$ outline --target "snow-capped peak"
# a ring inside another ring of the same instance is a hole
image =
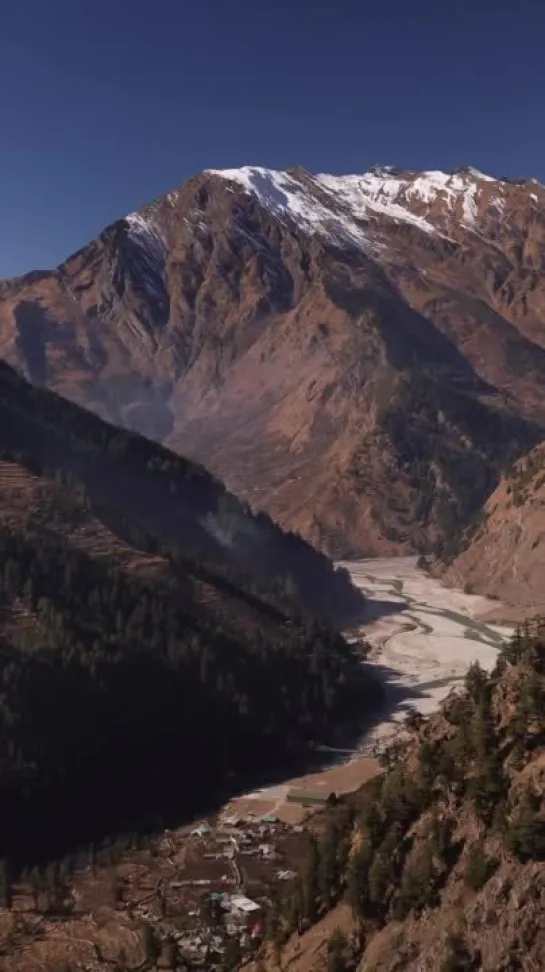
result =
[[[393,218],[412,223],[425,233],[435,233],[434,227],[423,218],[399,206],[391,199],[386,206],[378,198],[374,200],[355,183],[362,177],[350,176],[341,177],[321,175],[313,176],[309,173],[282,171],[249,166],[230,170],[208,170],[208,174],[217,176],[239,185],[248,193],[257,197],[262,206],[281,219],[290,219],[309,233],[314,233],[369,249],[373,248],[372,234],[368,230],[369,219],[375,214],[383,213]]]
[[[465,173],[474,178],[482,181],[489,182],[498,181],[494,179],[494,178],[483,173],[479,170],[471,166],[465,168],[460,170],[460,172]]]
[[[208,170],[208,174],[217,176],[239,185],[248,193],[255,196],[264,207],[281,219],[289,219],[307,231],[353,242],[360,246],[373,247],[376,234],[373,229],[377,216],[410,224],[423,233],[448,236],[452,225],[463,225],[473,230],[478,224],[481,195],[492,182],[497,184],[499,197],[495,200],[496,211],[503,209],[503,184],[471,167],[452,172],[432,171],[417,173],[401,171],[392,166],[377,165],[360,175],[312,175],[301,170],[282,171],[250,166],[227,170]]]
[[[345,200],[347,204],[366,207],[395,219],[414,221],[415,213],[419,211],[430,230],[434,232],[434,226],[424,217],[436,202],[442,203],[447,214],[452,215],[461,204],[460,218],[468,226],[474,226],[477,217],[476,200],[482,179],[467,171],[448,174],[437,170],[417,174],[375,169],[360,176],[340,176],[319,175],[317,179]]]

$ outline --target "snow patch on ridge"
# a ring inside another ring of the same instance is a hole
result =
[[[132,257],[138,266],[140,283],[148,295],[163,306],[167,300],[163,280],[163,273],[167,248],[167,244],[158,226],[150,219],[134,211],[125,217],[125,222],[128,226],[128,238],[133,247]]]
[[[308,232],[328,236],[333,239],[347,241],[372,253],[379,245],[373,239],[373,234],[368,225],[371,217],[381,213],[395,219],[412,223],[424,232],[437,233],[430,223],[388,200],[372,200],[359,186],[362,177],[354,176],[339,177],[323,175],[313,176],[309,174],[302,180],[291,173],[257,167],[243,167],[239,169],[223,170],[207,170],[209,174],[215,175],[242,186],[245,191],[257,197],[262,205],[280,219],[289,218]]]
[[[342,176],[279,171],[260,167],[247,166],[238,169],[207,170],[208,174],[215,175],[240,186],[248,193],[257,197],[262,206],[282,220],[288,218],[308,232],[346,240],[371,251],[380,245],[374,241],[373,221],[378,216],[409,224],[429,235],[444,236],[439,227],[447,231],[453,218],[471,229],[475,229],[479,216],[478,204],[484,185],[497,181],[471,167],[449,174],[438,170],[420,173],[402,172],[390,166],[375,166],[366,173]],[[435,208],[433,223],[430,217],[431,207]]]
[[[488,182],[492,182],[496,181],[494,178],[483,173],[479,170],[473,167],[469,166],[466,171],[475,178]]]
[[[125,217],[125,222],[128,224],[130,237],[141,246],[145,246],[148,250],[153,251],[162,258],[167,249],[167,245],[165,240],[157,225],[151,220],[136,212],[132,212]]]
[[[333,205],[334,200],[326,205],[313,190],[313,185],[318,188],[316,180],[308,176],[309,186],[287,172],[272,170],[260,167],[243,167],[239,169],[223,170],[207,170],[209,174],[215,175],[242,186],[245,191],[257,197],[261,205],[280,219],[290,219],[309,233],[316,233],[351,242],[360,247],[371,249],[371,243],[362,226],[358,225],[354,217],[358,218],[356,213],[348,212],[342,207]]]
[[[353,175],[343,176],[332,176],[320,173],[315,179],[332,194],[332,198],[341,200],[359,219],[368,219],[372,214],[384,215],[392,219],[411,223],[424,232],[433,234],[437,232],[434,226],[425,219],[409,211],[396,200],[400,189],[395,176],[382,177],[374,173],[369,173],[362,176]]]
[[[448,215],[452,215],[461,203],[461,217],[466,226],[473,227],[478,217],[477,200],[481,181],[494,182],[490,177],[483,176],[475,170],[467,170],[458,173],[450,174],[439,171],[430,171],[415,175],[407,173],[392,173],[387,170],[375,170],[361,176],[333,177],[321,176],[317,178],[328,180],[331,185],[345,183],[349,180],[356,183],[371,207],[381,206],[385,215],[414,222],[418,221],[420,228],[434,231],[434,227],[423,217],[417,217],[407,207],[408,203],[422,204],[428,208],[439,202],[444,206]]]
[[[334,212],[329,206],[325,206],[308,188],[287,172],[280,172],[255,166],[245,166],[241,169],[209,170],[210,174],[238,183],[249,193],[257,197],[263,206],[280,219],[290,218],[309,233],[324,233],[347,238],[359,246],[365,246],[368,241],[362,229],[351,219]]]

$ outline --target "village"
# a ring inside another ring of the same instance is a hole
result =
[[[226,953],[242,957],[257,948],[264,935],[264,920],[274,887],[294,878],[307,850],[311,819],[317,810],[333,804],[336,794],[307,790],[293,790],[287,794],[279,815],[261,811],[257,800],[253,809],[242,807],[243,813],[228,805],[216,818],[204,820],[188,829],[164,832],[156,850],[161,859],[160,876],[155,862],[134,861],[123,870],[123,901],[134,917],[139,917],[157,930],[161,940],[174,944],[178,956],[190,968],[224,968]]]
[[[319,840],[330,817],[330,807],[341,803],[379,770],[377,762],[362,754],[346,763],[331,764],[328,769],[236,796],[216,811],[190,823],[152,835],[131,836],[113,843],[107,841],[76,856],[68,869],[65,862],[24,876],[12,885],[10,908],[0,908],[0,966],[8,972],[77,969],[95,972],[141,968],[152,972],[192,972],[196,970],[224,972],[243,966],[257,952],[264,937],[272,901],[303,870],[312,834]]]

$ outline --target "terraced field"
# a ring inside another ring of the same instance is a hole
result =
[[[70,546],[87,554],[91,559],[113,565],[152,582],[168,576],[171,566],[167,558],[145,552],[127,542],[96,513],[89,508],[80,486],[69,487],[49,477],[35,475],[19,462],[0,460],[0,523],[38,534],[44,531],[62,535]],[[282,621],[276,612],[267,613],[260,604],[258,611],[251,601],[220,580],[213,582],[188,570],[182,585],[189,606],[203,618],[214,619],[228,625],[231,629],[256,634],[265,627],[278,628]],[[0,627],[6,625],[6,632],[20,631],[37,622],[27,609],[14,610],[13,604],[9,609],[0,605]]]

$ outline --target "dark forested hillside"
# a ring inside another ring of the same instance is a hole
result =
[[[135,529],[139,526],[156,541],[179,545],[185,555],[226,577],[237,578],[240,587],[276,590],[284,603],[296,601],[331,620],[362,611],[363,597],[352,585],[346,572],[333,567],[331,561],[297,536],[280,530],[265,513],[253,513],[202,467],[136,434],[115,428],[90,413],[45,390],[33,387],[0,361],[0,451],[6,458],[19,457],[34,471],[68,475],[82,483],[92,505],[104,507],[110,517],[123,518],[132,522],[132,539],[137,541]]]
[[[30,388],[8,369],[1,369],[0,388],[2,406],[0,480],[0,854],[15,865],[45,860],[97,837],[156,822],[171,813],[188,813],[232,787],[236,780],[286,764],[314,741],[333,739],[339,728],[364,719],[375,692],[345,641],[303,604],[327,593],[327,578],[340,594],[351,590],[343,576],[296,538],[286,537],[266,518],[253,518],[203,470],[136,436],[127,435],[51,395]],[[250,576],[251,550],[258,559]]]

